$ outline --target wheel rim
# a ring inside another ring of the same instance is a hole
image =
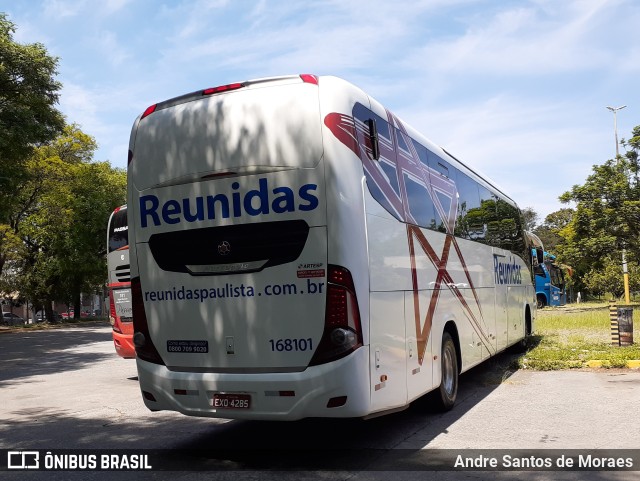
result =
[[[454,385],[454,361],[450,346],[448,344],[445,348],[443,355],[443,386],[446,393],[450,398],[453,395]]]

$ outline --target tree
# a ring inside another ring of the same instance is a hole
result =
[[[65,200],[61,193],[66,190],[69,183],[69,166],[56,157],[47,157],[45,147],[36,149],[26,165],[29,173],[28,179],[22,183],[16,202],[17,208],[12,211],[10,217],[10,225],[23,244],[23,254],[18,262],[14,263],[12,270],[20,273],[16,278],[14,289],[19,291],[37,305],[43,305],[50,311],[51,302],[59,297],[56,289],[60,287],[60,279],[55,276],[55,260],[53,252],[54,243],[59,236],[64,234],[67,225],[68,217],[65,207]]]
[[[610,282],[603,273],[617,271],[621,282],[623,273],[619,263],[622,256],[622,248],[626,250],[629,263],[637,263],[640,258],[640,184],[638,180],[638,147],[640,147],[640,126],[633,129],[634,137],[628,141],[623,141],[629,148],[626,154],[607,161],[602,165],[593,165],[593,172],[582,185],[574,185],[570,191],[564,193],[559,199],[563,202],[576,202],[576,207],[569,222],[558,233],[562,239],[561,245],[562,261],[574,267],[577,275],[588,289],[596,289],[596,285],[590,280],[595,275],[599,282]],[[618,293],[613,284],[609,292]]]
[[[621,274],[622,270],[620,262],[620,259],[613,259],[609,257],[605,259],[600,267],[591,269],[584,278],[584,283],[588,290],[597,295],[601,295],[610,294],[617,298],[621,298],[624,294],[624,282]],[[630,287],[630,291],[637,291],[640,287],[640,270],[637,263],[632,262],[628,264]]]
[[[10,217],[20,208],[19,203],[20,190],[29,179],[30,175],[26,164],[34,148],[53,139],[64,127],[64,116],[55,108],[61,84],[55,80],[57,64],[57,58],[49,56],[43,45],[37,43],[22,45],[13,40],[15,25],[7,19],[6,14],[0,13],[0,233],[0,278],[6,261],[15,247],[16,226],[12,225]]]
[[[21,208],[15,212],[12,221],[26,251],[19,265],[20,275],[17,287],[38,304],[43,304],[47,309],[53,300],[60,300],[75,304],[75,315],[80,316],[80,292],[93,292],[104,284],[107,275],[105,258],[106,248],[106,227],[109,215],[115,207],[124,203],[126,196],[126,173],[120,169],[114,169],[106,162],[91,162],[96,146],[95,140],[81,131],[77,125],[66,126],[63,133],[50,144],[37,148],[27,164],[31,178],[24,184],[20,194]]]
[[[528,231],[533,231],[537,224],[539,216],[537,212],[531,207],[527,207],[522,209],[522,214],[524,223],[523,228]]]
[[[576,238],[583,242],[587,254],[600,260],[613,251],[621,249],[624,245],[637,259],[640,252],[640,199],[638,185],[630,175],[632,169],[627,159],[620,157],[608,161],[602,165],[593,167],[593,173],[582,186],[575,185],[571,191],[564,193],[559,199],[564,202],[574,201],[577,205],[572,224]]]
[[[84,163],[74,166],[70,189],[74,193],[69,203],[70,223],[67,233],[56,242],[56,256],[65,261],[59,265],[59,270],[65,292],[71,295],[75,316],[80,318],[80,293],[96,292],[107,280],[106,261],[106,231],[108,219],[114,208],[124,203],[126,198],[126,173],[119,169],[114,169],[106,162],[88,164]]]
[[[625,156],[629,162],[632,167],[635,178],[635,182],[638,183],[638,173],[640,169],[639,165],[640,157],[640,125],[632,128],[632,137],[628,141],[623,138],[621,141],[621,143],[626,150]]]
[[[13,163],[25,160],[35,146],[51,140],[61,131],[64,125],[64,117],[55,107],[58,101],[61,84],[55,80],[58,59],[49,55],[43,45],[38,43],[22,45],[13,40],[15,25],[7,19],[6,14],[0,13],[0,166],[3,171]]]
[[[564,208],[547,215],[543,223],[535,228],[533,231],[541,240],[546,250],[555,254],[558,255],[557,250],[564,240],[562,234],[563,230],[568,227],[574,214],[574,210],[570,208]]]

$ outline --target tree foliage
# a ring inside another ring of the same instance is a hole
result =
[[[607,294],[611,294],[617,298],[621,298],[624,294],[624,279],[622,275],[621,260],[609,257],[607,257],[601,264],[590,269],[584,277],[584,284],[591,293],[600,296]],[[637,292],[640,288],[640,268],[636,262],[630,262],[628,266],[630,290]]]
[[[0,166],[4,169],[13,163],[22,161],[28,157],[34,146],[52,140],[62,129],[64,125],[63,115],[55,108],[58,100],[61,83],[55,80],[58,59],[49,55],[43,45],[38,43],[23,45],[13,41],[15,25],[7,19],[5,14],[0,13]]]
[[[522,209],[523,224],[523,228],[528,231],[533,231],[537,224],[539,216],[537,212],[531,207],[527,207]]]
[[[633,137],[628,141],[621,142],[627,149],[626,153],[599,165],[594,165],[591,174],[582,185],[574,185],[571,189],[560,196],[560,200],[565,203],[574,202],[576,206],[573,210],[561,210],[554,214],[554,218],[549,220],[548,231],[550,240],[555,243],[559,259],[575,268],[579,280],[578,287],[582,286],[594,293],[608,292],[619,296],[622,279],[622,270],[621,266],[622,250],[626,250],[629,264],[636,266],[640,257],[640,183],[638,179],[638,153],[640,146],[640,126],[633,129]],[[636,284],[636,279],[632,279],[632,286]],[[637,276],[636,269],[631,276]]]
[[[11,213],[10,218],[14,235],[20,239],[23,253],[18,260],[12,262],[14,288],[37,304],[50,305],[50,300],[63,301],[74,304],[76,316],[80,314],[80,292],[95,292],[106,280],[105,250],[106,226],[110,214],[115,207],[124,203],[126,195],[126,173],[120,169],[113,169],[108,162],[91,162],[96,146],[95,140],[81,131],[77,125],[66,126],[61,135],[49,144],[37,148],[27,163],[29,178],[22,184],[16,207]]]
[[[58,95],[61,85],[55,78],[58,59],[47,54],[45,47],[39,43],[23,45],[14,41],[15,26],[4,14],[0,13],[0,276],[6,261],[16,254],[16,227],[15,223],[16,211],[20,210],[21,189],[32,177],[26,164],[34,148],[55,138],[63,129],[64,119],[61,113],[55,107],[58,101]]]
[[[63,115],[56,108],[62,85],[55,79],[59,59],[49,55],[43,44],[21,44],[14,41],[15,25],[0,12],[0,292],[11,293],[18,292],[38,304],[51,305],[51,300],[74,302],[76,315],[80,313],[80,292],[93,292],[106,281],[105,242],[107,220],[113,209],[126,201],[126,173],[120,169],[114,169],[106,162],[94,162],[93,157],[97,147],[96,141],[74,124],[66,125]]]
[[[570,208],[563,208],[546,216],[544,222],[540,225],[536,227],[533,231],[541,240],[546,250],[557,255],[558,248],[563,242],[563,238],[561,234],[570,224],[574,214],[574,210]]]

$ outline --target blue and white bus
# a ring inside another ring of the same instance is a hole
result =
[[[516,203],[492,183],[424,137],[363,91],[340,78],[303,75],[246,81],[198,91],[150,106],[134,123],[129,146],[128,205],[133,320],[139,382],[145,404],[151,410],[174,410],[188,415],[230,418],[288,420],[310,417],[367,417],[401,409],[431,390],[440,407],[450,409],[456,400],[459,374],[512,345],[522,344],[534,327],[536,308],[529,244]]]
[[[539,264],[534,268],[536,292],[537,304],[538,309],[547,306],[552,306],[554,307],[566,305],[567,298],[565,284],[564,274],[561,267],[555,263],[555,256],[544,251],[544,262]]]

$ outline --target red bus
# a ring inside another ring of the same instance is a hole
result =
[[[123,358],[135,358],[135,348],[133,342],[133,331],[131,293],[128,234],[127,206],[123,205],[115,209],[109,220],[107,234],[107,252],[109,307],[110,321],[113,331],[113,339],[116,352]]]

